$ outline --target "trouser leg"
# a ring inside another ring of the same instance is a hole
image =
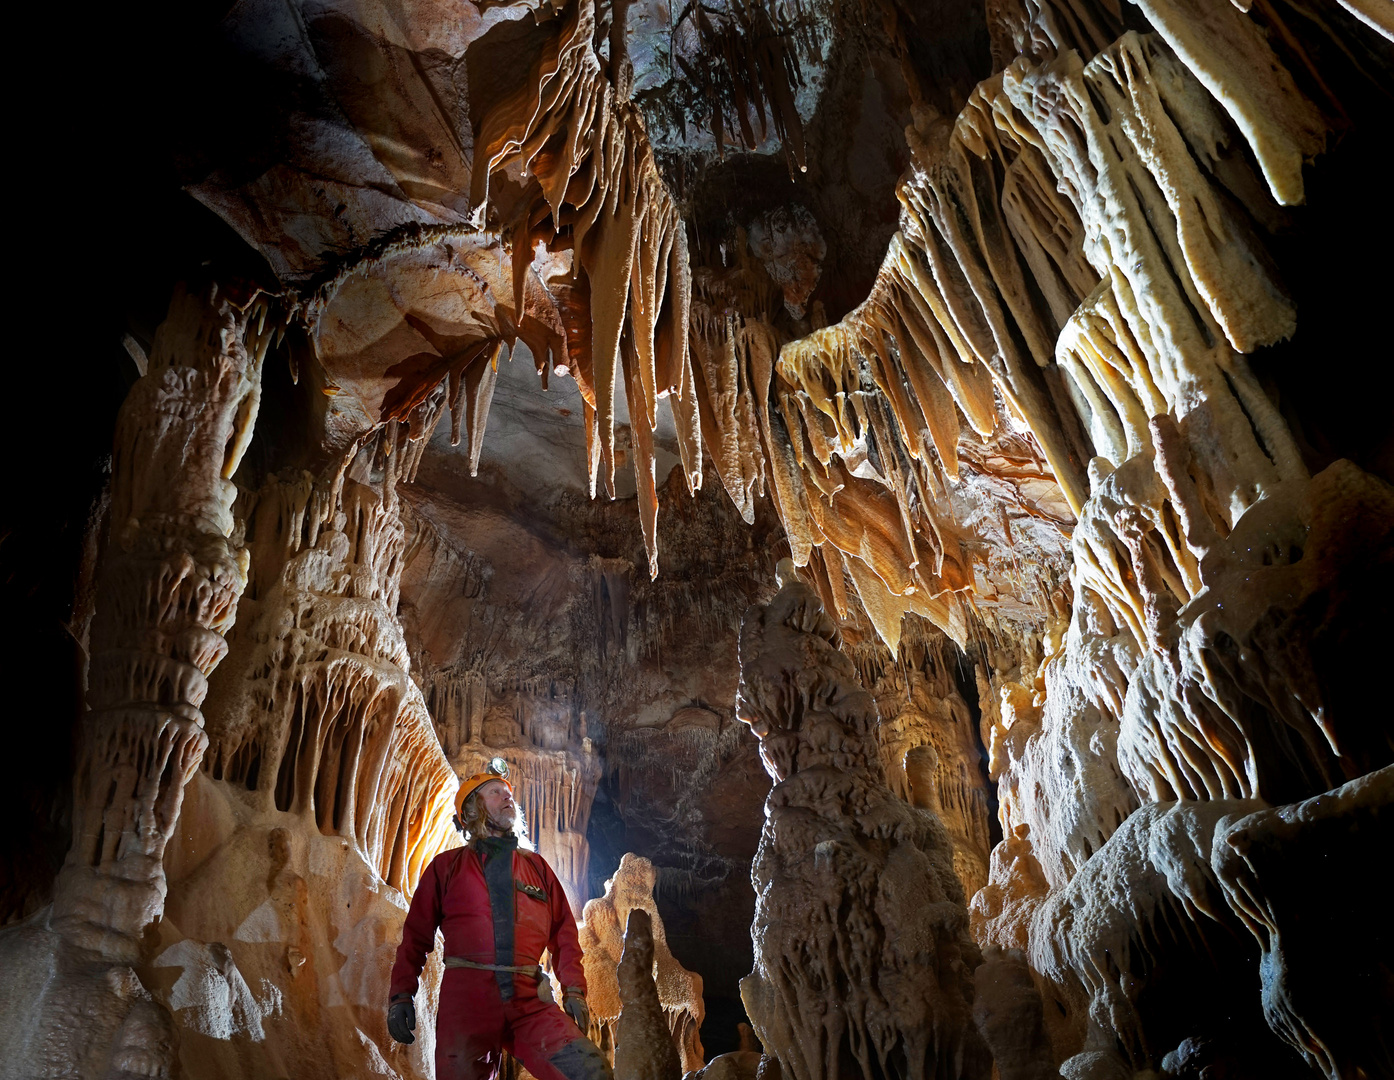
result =
[[[442,984],[439,1013],[437,1017],[435,1058],[436,1080],[489,1080],[497,1070],[504,1041],[506,1021],[498,987],[489,973],[447,968]]]
[[[599,1050],[554,1003],[544,1003],[530,997],[509,1002],[508,1010],[514,1054],[537,1080],[614,1080],[611,1067]]]

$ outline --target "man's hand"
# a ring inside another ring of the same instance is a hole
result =
[[[387,1017],[388,1031],[393,1039],[399,1043],[410,1044],[416,1040],[412,1033],[416,1025],[416,1015],[413,1001],[410,995],[399,995],[390,1002]]]
[[[567,991],[564,997],[563,1009],[581,1031],[583,1035],[588,1033],[590,1017],[588,1005],[584,995],[575,991]]]

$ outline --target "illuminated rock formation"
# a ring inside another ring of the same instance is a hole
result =
[[[987,883],[990,851],[988,781],[978,742],[978,733],[968,705],[954,683],[952,645],[940,634],[931,630],[927,640],[912,642],[904,639],[895,665],[884,663],[885,654],[874,639],[855,650],[860,678],[874,696],[880,721],[877,730],[882,762],[891,790],[913,805],[931,811],[947,829],[953,843],[953,866],[969,898]]]
[[[670,953],[654,896],[655,872],[651,861],[627,853],[606,886],[605,895],[586,903],[581,932],[592,1019],[592,1039],[614,1060],[617,1076],[620,1071],[625,1012],[634,1001],[636,1042],[629,1075],[646,1077],[666,1069],[667,1052],[651,1045],[652,1007],[660,1006],[669,1045],[677,1049],[672,1064],[680,1064],[682,1074],[703,1068],[704,1058],[699,1032],[704,1014],[701,977],[684,969]],[[631,940],[637,944],[631,957]]]
[[[407,901],[426,862],[453,838],[448,819],[455,780],[437,742],[421,693],[408,675],[409,663],[396,610],[404,542],[396,494],[397,468],[410,468],[413,449],[405,437],[380,470],[368,464],[382,453],[382,440],[372,440],[330,479],[271,475],[243,503],[249,554],[249,596],[240,630],[230,635],[231,656],[210,700],[210,751],[170,852],[171,882],[159,950],[141,974],[154,995],[170,1006],[181,1028],[180,1059],[187,1072],[210,1077],[268,1073],[280,1060],[297,1060],[328,1075],[370,1068],[426,1076],[432,1052],[429,1024],[410,1051],[387,1040],[379,993],[392,963]],[[222,981],[254,988],[265,1014],[254,1029],[219,1030],[220,982],[203,974],[207,954],[215,957]],[[439,971],[428,973],[421,1005],[429,1007]],[[215,881],[238,882],[237,888],[209,889]]]
[[[54,903],[0,941],[12,1027],[10,1062],[24,1075],[50,1075],[75,1068],[88,1075],[167,1072],[173,1068],[174,1026],[130,968],[149,956],[149,934],[161,916],[167,887],[164,858],[179,817],[184,791],[208,747],[203,707],[211,673],[228,651],[226,639],[246,583],[247,553],[233,537],[235,487],[231,480],[252,435],[260,396],[261,366],[276,327],[265,327],[266,300],[210,287],[178,292],[155,338],[144,375],[128,396],[118,420],[112,482],[112,535],[100,573],[98,608],[92,627],[87,700],[78,746],[72,847],[54,889]]]
[[[896,798],[888,788],[875,739],[876,707],[858,683],[851,662],[834,648],[834,625],[811,590],[792,579],[792,564],[785,563],[785,585],[767,607],[750,609],[742,626],[739,714],[760,739],[762,757],[775,783],[766,804],[766,822],[753,871],[758,904],[752,934],[756,952],[755,972],[741,984],[747,1011],[767,1053],[778,1059],[782,1076],[816,1080],[848,1070],[908,1078],[988,1076],[992,1062],[972,1022],[972,970],[982,961],[968,934],[962,887],[953,870],[953,845],[937,818]]]

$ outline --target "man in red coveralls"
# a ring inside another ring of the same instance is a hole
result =
[[[416,1020],[413,999],[425,958],[434,945],[437,928],[443,928],[446,957],[436,1032],[436,1080],[486,1080],[498,1069],[502,1049],[516,1057],[537,1080],[613,1080],[610,1065],[585,1034],[590,1020],[576,923],[557,877],[539,853],[518,850],[517,813],[504,762],[495,758],[490,771],[464,779],[457,794],[454,824],[466,835],[466,846],[441,853],[428,865],[413,896],[391,977],[388,1029],[394,1040],[413,1043]],[[550,984],[538,961],[545,948],[565,989],[562,1010],[553,1002]]]

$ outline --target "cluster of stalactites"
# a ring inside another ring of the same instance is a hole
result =
[[[212,741],[204,766],[211,777],[256,791],[268,809],[307,816],[322,833],[350,840],[387,883],[409,895],[426,864],[449,840],[448,808],[455,777],[441,750],[422,693],[408,675],[410,661],[396,614],[405,541],[394,488],[399,473],[412,469],[427,436],[410,440],[411,424],[391,424],[366,442],[327,480],[306,475],[269,478],[243,505],[250,558],[250,627],[235,632],[236,662],[210,733]],[[374,486],[352,478],[372,461],[384,470],[384,481]],[[436,395],[434,411],[439,418],[442,395]]]
[[[567,355],[563,368],[577,379],[583,397],[592,495],[598,482],[614,497],[616,392],[621,379],[629,414],[638,499],[651,574],[657,574],[657,502],[653,439],[659,399],[669,399],[683,470],[690,492],[700,487],[702,471],[697,412],[699,397],[688,352],[690,283],[685,222],[659,174],[639,111],[606,80],[593,49],[594,7],[591,0],[578,0],[536,61],[532,79],[489,111],[478,133],[472,205],[484,206],[490,174],[514,163],[524,171],[529,185],[511,225],[515,290],[520,294],[539,241],[554,251],[572,250],[572,272],[549,284],[565,327]]]
[[[703,96],[710,111],[710,127],[719,157],[723,155],[727,131],[735,132],[745,150],[755,150],[767,140],[771,126],[782,144],[792,179],[796,169],[806,172],[806,152],[802,122],[795,101],[795,93],[804,83],[799,57],[812,61],[820,56],[816,21],[804,14],[796,0],[794,20],[781,4],[772,14],[763,2],[732,3],[724,17],[701,3],[686,7],[683,17],[691,20],[701,46],[699,57],[709,62],[693,67],[675,52],[677,63]],[[728,124],[727,99],[736,124]],[[759,138],[755,136],[752,113],[759,123]]]
[[[964,440],[989,439],[1004,426],[1025,425],[1077,518],[1099,473],[1153,447],[1147,421],[1160,413],[1180,420],[1202,407],[1229,455],[1213,498],[1229,523],[1275,482],[1302,475],[1301,460],[1285,427],[1240,355],[1292,334],[1296,315],[1245,221],[1232,208],[1236,202],[1260,222],[1302,198],[1301,163],[1321,150],[1326,132],[1321,110],[1301,94],[1254,21],[1234,9],[1200,11],[1190,0],[1143,3],[1157,34],[1118,36],[1120,14],[1107,5],[1049,4],[1022,10],[1007,34],[1021,56],[976,89],[955,123],[919,111],[910,130],[913,167],[900,184],[902,219],[868,300],[837,324],[782,346],[773,396],[797,404],[785,417],[792,447],[813,449],[816,465],[800,456],[806,498],[777,500],[796,561],[805,563],[814,544],[856,574],[859,560],[897,603],[973,588],[934,528],[936,499],[959,486]],[[835,504],[856,535],[820,537],[802,509]],[[847,496],[874,475],[895,515],[866,513]],[[1258,176],[1233,152],[1241,139],[1254,151]],[[889,543],[860,548],[880,524]]]

